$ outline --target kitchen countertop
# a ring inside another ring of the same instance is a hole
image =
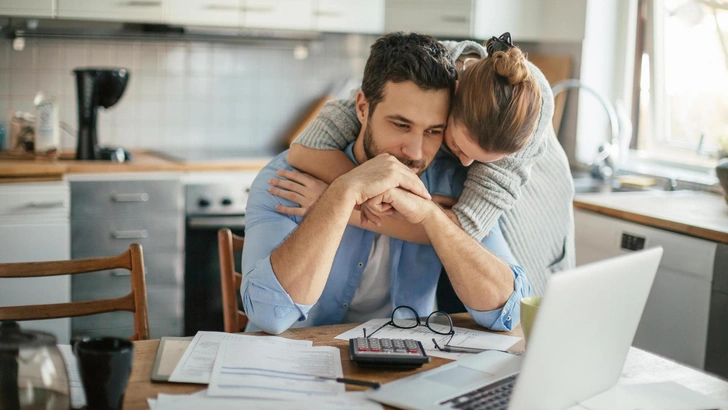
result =
[[[73,159],[73,154],[63,154],[59,160],[33,159],[21,159],[14,155],[0,155],[0,182],[21,182],[59,180],[66,174],[79,173],[153,172],[158,171],[219,171],[242,170],[257,170],[263,168],[273,157],[255,157],[235,159],[187,161],[175,161],[154,153],[145,151],[134,151],[132,160],[125,163],[116,163],[108,161],[80,161]]]
[[[728,205],[722,195],[707,192],[695,191],[650,191],[646,192],[628,192],[604,194],[581,194],[576,196],[574,200],[574,209],[581,209],[641,224],[688,235],[695,237],[728,244]]]

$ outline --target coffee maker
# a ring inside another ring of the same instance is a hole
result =
[[[123,94],[129,80],[129,73],[127,69],[121,68],[110,69],[92,68],[76,68],[74,72],[77,80],[78,122],[79,128],[78,133],[76,159],[81,160],[113,160],[122,162],[130,159],[129,153],[120,148],[98,147],[97,122],[98,106],[108,108],[116,104]]]

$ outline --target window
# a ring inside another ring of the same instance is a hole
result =
[[[728,0],[639,0],[639,13],[636,50],[633,122],[636,126],[636,138],[632,143],[632,148],[637,149],[642,157],[700,168],[713,167],[723,143],[728,151]]]

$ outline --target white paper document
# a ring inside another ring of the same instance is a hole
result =
[[[210,383],[210,377],[220,344],[224,341],[240,345],[241,351],[255,345],[268,347],[273,346],[311,346],[313,341],[287,339],[273,336],[252,336],[226,333],[222,332],[208,332],[200,331],[195,336],[169,378],[170,382],[205,384]]]
[[[71,399],[71,406],[77,410],[86,406],[86,401],[85,394],[81,380],[76,357],[75,356],[70,345],[58,344],[57,346],[64,360],[69,380]]]
[[[692,410],[726,408],[728,402],[704,395],[674,382],[652,383],[628,385],[618,385],[598,395],[579,403],[582,407],[591,410]]]
[[[440,357],[454,360],[472,355],[471,353],[457,353],[443,352],[435,348],[432,338],[442,347],[451,337],[434,333],[425,326],[420,326],[409,329],[403,329],[388,325],[377,331],[373,338],[413,339],[420,341],[429,356]],[[487,349],[506,350],[520,340],[520,338],[458,327],[454,327],[455,334],[450,342],[451,346],[480,348]],[[364,336],[363,329],[367,329],[367,334],[370,334],[384,324],[391,320],[387,319],[373,319],[361,325],[347,331],[334,338],[344,340]]]
[[[159,394],[158,398],[150,408],[154,410],[191,410],[204,409],[227,410],[253,409],[260,410],[379,410],[384,409],[380,404],[366,399],[364,392],[349,392],[330,397],[313,397],[297,401],[284,401],[260,399],[230,398],[207,397],[203,394],[185,395],[177,395]]]
[[[332,396],[346,392],[344,385],[333,381],[319,379],[314,376],[331,377],[343,377],[339,348],[324,346],[311,347],[278,345],[274,346],[250,345],[243,348],[238,344],[223,341],[220,345],[208,389],[208,397],[239,397],[287,400],[307,399],[311,397]]]

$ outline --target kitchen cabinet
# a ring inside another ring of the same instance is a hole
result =
[[[194,25],[216,27],[237,27],[239,23],[239,12],[240,0],[169,0],[169,10],[167,16],[167,22],[171,24],[180,25]]]
[[[314,30],[314,4],[313,0],[241,0],[240,21],[242,28],[261,29],[311,30]]]
[[[471,38],[472,28],[473,0],[455,0],[444,2],[437,0],[387,0],[385,6],[385,31],[389,32],[402,30],[423,33],[438,37],[451,38]]]
[[[0,15],[9,16],[34,17],[54,17],[55,0],[3,0],[0,4]]]
[[[576,249],[577,265],[612,257],[636,249],[663,246],[664,253],[633,343],[637,347],[656,353],[697,368],[706,368],[706,349],[709,339],[708,333],[713,285],[714,271],[718,263],[715,255],[719,245],[715,242],[648,226],[580,209],[575,209]]]
[[[515,42],[526,41],[561,41],[580,42],[584,38],[586,15],[586,0],[510,0],[506,7],[502,1],[494,0],[475,0],[473,18],[473,28],[472,37],[479,39],[487,39],[493,36],[498,36],[505,32],[510,32]]]
[[[0,184],[0,260],[4,263],[49,261],[70,259],[69,184],[65,182],[23,183]],[[60,276],[20,279],[0,279],[0,305],[11,306],[71,302],[71,280],[68,275]],[[60,343],[68,343],[70,338],[70,318],[28,321],[22,323],[22,327],[46,331],[55,335]]]
[[[315,7],[315,30],[323,32],[340,32],[374,34],[380,34],[384,32],[384,0],[317,0]]]
[[[165,19],[169,0],[133,0],[111,1],[87,0],[58,0],[57,15],[60,18],[133,22],[162,23]]]
[[[140,243],[143,249],[151,337],[178,336],[183,332],[183,314],[184,206],[180,173],[165,173],[100,174],[96,175],[79,174],[71,176],[71,252],[74,259],[113,255],[123,252],[132,243]],[[119,297],[129,293],[130,285],[128,270],[108,270],[74,277],[72,281],[72,301],[81,301]],[[72,330],[74,335],[110,335],[128,338],[133,332],[133,317],[126,312],[114,312],[72,319]]]

